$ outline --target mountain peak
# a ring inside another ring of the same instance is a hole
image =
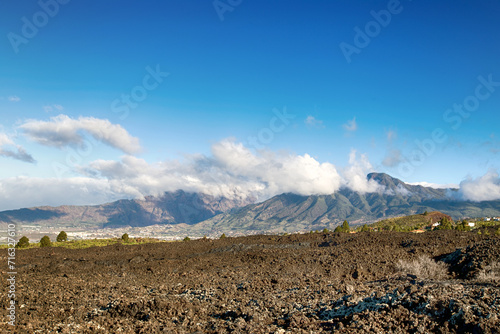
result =
[[[402,181],[387,174],[383,173],[378,173],[374,172],[367,175],[367,179],[369,180],[373,180],[389,189],[393,189],[396,188],[401,185],[405,185],[406,184]]]
[[[368,180],[373,180],[385,187],[389,194],[396,194],[404,196],[418,196],[423,198],[432,199],[445,199],[447,195],[445,189],[437,189],[415,185],[411,185],[404,182],[387,174],[383,173],[371,173],[367,175]]]

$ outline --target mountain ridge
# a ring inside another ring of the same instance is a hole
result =
[[[4,211],[0,212],[0,223],[22,222],[29,223],[47,221],[57,224],[63,222],[73,222],[77,224],[81,223],[96,227],[118,227],[126,225],[134,227],[158,224],[195,224],[213,216],[250,203],[250,199],[246,201],[241,199],[235,200],[203,194],[186,192],[182,190],[171,192],[165,192],[161,197],[147,196],[144,200],[130,199],[123,199],[99,205],[77,206],[66,205],[55,207],[45,206]]]
[[[0,212],[0,224],[13,222],[28,225],[66,226],[81,227],[86,229],[115,228],[128,226],[137,227],[156,225],[182,225],[183,229],[201,234],[217,231],[252,233],[271,231],[278,232],[291,232],[325,228],[333,229],[345,219],[354,224],[372,222],[386,218],[416,214],[426,211],[440,211],[456,219],[469,216],[500,216],[500,201],[476,202],[457,201],[450,198],[449,194],[452,189],[438,189],[416,185],[410,185],[385,173],[369,173],[366,178],[376,182],[382,186],[381,191],[369,193],[360,193],[345,187],[332,194],[326,195],[299,195],[291,193],[280,194],[258,203],[253,199],[232,199],[182,191],[166,192],[159,197],[148,196],[143,200],[132,200],[124,199],[100,205],[88,206],[71,206],[27,208]]]
[[[454,200],[450,195],[455,189],[439,189],[417,185],[410,185],[387,174],[381,173],[371,173],[367,175],[367,180],[374,180],[382,186],[383,190],[364,194],[345,187],[333,194],[327,195],[315,195],[305,196],[287,193],[275,196],[263,202],[246,206],[229,213],[223,213],[200,223],[206,231],[210,229],[231,232],[260,230],[274,232],[287,232],[328,229],[333,229],[346,219],[352,223],[371,223],[381,219],[402,216],[406,216],[424,212],[439,211],[456,219],[467,217],[500,215],[500,201],[475,202]]]

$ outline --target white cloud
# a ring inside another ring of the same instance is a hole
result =
[[[36,163],[35,159],[29,154],[25,150],[22,146],[15,144],[5,133],[0,133],[0,156],[7,157],[26,162],[31,163]]]
[[[390,142],[395,141],[393,140],[397,139],[397,132],[393,130],[390,130],[386,132],[387,140]]]
[[[57,206],[66,204],[71,205],[80,205],[101,204],[110,201],[117,200],[124,197],[116,197],[116,194],[111,191],[108,183],[104,180],[94,179],[90,178],[76,177],[68,179],[46,178],[22,177],[11,177],[13,178],[0,179],[0,211],[7,210],[38,206]]]
[[[469,178],[465,180],[460,183],[460,189],[458,193],[461,199],[473,201],[483,201],[500,200],[500,178],[498,172],[491,170],[483,176],[475,179]]]
[[[358,126],[357,127],[356,117],[355,117],[351,120],[347,121],[347,123],[343,125],[343,127],[346,131],[353,132],[357,130]]]
[[[394,167],[400,164],[405,159],[403,159],[401,151],[397,149],[393,149],[389,151],[388,151],[383,161],[382,162],[383,165],[387,167]]]
[[[96,160],[85,166],[80,166],[75,170],[81,177],[51,179],[29,178],[15,178],[0,180],[0,210],[30,206],[72,204],[93,204],[109,202],[121,198],[142,198],[148,195],[159,195],[167,191],[174,191],[180,189],[191,192],[199,192],[215,196],[223,196],[234,199],[247,199],[264,200],[278,194],[289,192],[302,195],[323,194],[333,194],[343,186],[362,193],[380,191],[384,189],[374,180],[368,181],[366,176],[372,167],[365,155],[357,155],[355,150],[351,152],[349,166],[339,171],[333,164],[320,162],[307,154],[276,153],[268,150],[252,151],[244,145],[233,140],[224,140],[213,145],[211,155],[188,155],[182,161],[172,160],[154,163],[129,155],[123,156],[120,161]]]
[[[7,145],[12,145],[14,144],[12,140],[5,134],[4,133],[0,133],[0,146]]]
[[[358,160],[356,149],[351,151],[349,158],[349,166],[343,170],[343,178],[344,186],[353,190],[360,193],[377,192],[385,190],[381,185],[374,180],[367,180],[367,174],[373,171],[372,166],[369,161],[366,155],[361,154]]]
[[[314,116],[309,115],[304,121],[307,126],[312,127],[322,128],[324,127],[323,122],[324,121],[316,119]]]
[[[403,196],[408,196],[412,194],[412,193],[401,184],[398,184],[396,188],[396,192],[402,195]]]
[[[159,195],[166,191],[182,190],[238,199],[252,198],[260,201],[282,193],[290,192],[302,195],[323,194],[331,194],[343,187],[362,193],[387,191],[384,187],[373,180],[367,180],[366,176],[373,168],[366,155],[351,151],[348,166],[339,169],[331,163],[322,163],[307,154],[276,153],[268,150],[253,151],[234,140],[224,140],[213,145],[211,155],[190,155],[181,161],[173,160],[151,163],[131,155],[124,155],[120,161],[98,160],[74,170],[82,176],[67,178],[48,178],[20,177],[0,179],[0,211],[14,208],[48,205],[74,204],[79,205],[104,203],[123,198],[142,198],[148,195]],[[476,179],[467,179],[460,184],[459,199],[477,201],[500,199],[500,178],[497,172],[491,171],[484,176]],[[60,133],[52,139],[57,143],[69,143],[73,131],[66,130],[67,126],[63,121],[74,121],[81,125],[86,121],[63,118]],[[0,132],[0,149],[10,146],[17,147],[11,138]],[[417,183],[424,186],[444,187],[445,186],[426,183]],[[404,194],[408,191],[401,186],[395,191]],[[57,120],[45,123],[61,124]],[[101,125],[100,120],[95,123]]]
[[[457,184],[440,184],[425,182],[416,182],[407,184],[412,185],[418,186],[419,185],[424,187],[428,187],[438,189],[458,189],[460,186]]]
[[[244,198],[249,197],[263,199],[282,193],[291,192],[303,195],[333,193],[341,187],[342,180],[334,165],[327,163],[320,163],[308,155],[277,154],[269,151],[261,151],[255,154],[241,144],[230,140],[224,140],[212,146],[212,156],[195,155],[188,157],[185,162],[171,161],[153,164],[149,164],[145,161],[131,156],[125,156],[120,162],[99,160],[92,163],[86,168],[82,170],[86,175],[105,178],[109,181],[111,190],[137,197],[148,195],[158,195],[165,191],[181,189],[188,191],[196,191],[218,196],[225,196],[231,198]]]
[[[128,154],[138,153],[141,149],[138,138],[133,137],[123,128],[119,125],[113,124],[108,120],[89,117],[81,117],[74,119],[62,114],[51,118],[50,121],[29,120],[24,123],[20,127],[30,139],[35,141],[43,145],[61,148],[67,146],[79,146],[83,145],[84,141],[81,131],[85,131],[91,135],[96,139],[110,146],[118,149]]]
[[[17,96],[9,96],[8,99],[8,101],[13,102],[19,102],[21,99]]]
[[[57,111],[59,112],[64,110],[64,107],[62,105],[56,104],[52,104],[54,105],[47,105],[43,107],[44,111],[47,112]]]

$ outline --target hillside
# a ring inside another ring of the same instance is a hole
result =
[[[101,205],[89,206],[70,206],[29,208],[0,212],[0,223],[8,223],[13,222],[25,224],[64,226],[84,226],[88,228],[95,228],[129,226],[137,227],[158,224],[194,224],[212,217],[216,215],[250,203],[250,201],[238,200],[232,200],[222,197],[215,197],[203,194],[189,193],[180,190],[175,192],[167,192],[159,197],[148,196],[143,200],[121,200]]]
[[[466,217],[495,216],[500,214],[500,201],[479,202],[451,201],[447,195],[450,189],[437,189],[426,187],[409,185],[386,174],[378,173],[373,173],[366,176],[371,180],[375,180],[386,188],[383,192],[361,194],[345,188],[331,195],[323,195],[303,196],[292,194],[282,194],[263,202],[246,206],[228,213],[221,214],[193,226],[193,231],[204,233],[208,231],[231,232],[245,231],[249,232],[264,231],[275,233],[314,230],[333,229],[344,220],[348,220],[352,224],[369,223],[386,218],[415,215],[420,213],[438,211],[448,215],[454,220]]]
[[[426,227],[438,222],[443,218],[451,220],[453,219],[450,216],[437,211],[427,213],[407,216],[401,217],[397,217],[385,219],[369,225],[369,227],[376,228],[380,230],[399,231],[410,231]]]
[[[455,220],[465,217],[500,216],[500,201],[479,202],[451,201],[448,196],[452,189],[436,189],[428,187],[409,185],[384,173],[370,173],[367,178],[375,181],[384,187],[380,192],[361,194],[344,187],[334,194],[304,196],[288,193],[275,196],[262,202],[253,204],[251,200],[231,199],[181,191],[168,192],[159,197],[148,196],[143,200],[123,200],[96,206],[80,206],[42,207],[0,212],[0,224],[14,222],[27,226],[36,226],[40,227],[93,229],[130,227],[142,227],[154,225],[172,225],[171,236],[189,235],[194,236],[213,235],[219,233],[248,234],[271,232],[275,233],[329,229],[333,229],[344,220],[348,220],[351,224],[371,223],[386,218],[415,215],[425,212],[439,211],[450,216]],[[416,226],[424,222],[415,222]]]

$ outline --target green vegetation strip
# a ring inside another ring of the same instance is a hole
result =
[[[117,244],[130,245],[137,245],[142,244],[164,242],[156,239],[142,238],[138,240],[137,239],[129,238],[127,242],[125,242],[120,238],[112,238],[110,239],[93,239],[73,240],[61,242],[52,242],[50,247],[63,247],[73,249],[81,249],[93,247],[97,247],[113,245]],[[30,242],[28,246],[21,249],[25,249],[38,248],[41,246],[40,242]],[[0,249],[5,249],[9,247],[6,245],[0,245]]]

